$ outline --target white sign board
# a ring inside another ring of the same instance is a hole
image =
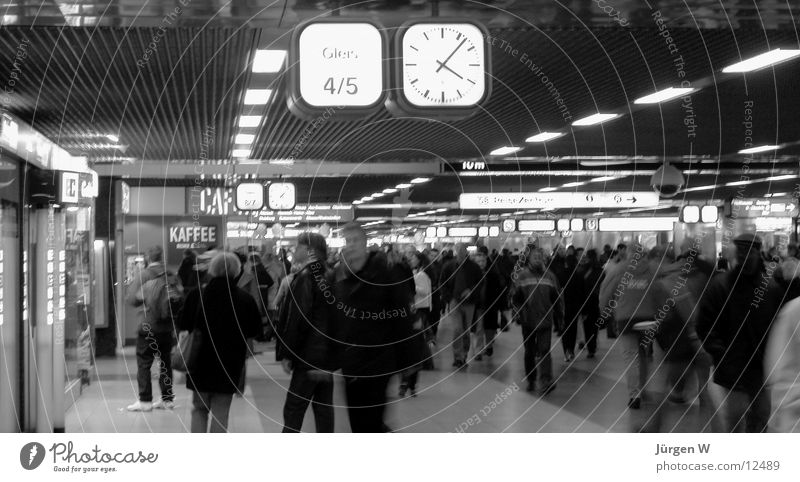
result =
[[[658,195],[654,192],[557,192],[545,193],[536,192],[532,193],[462,193],[459,197],[459,209],[540,209],[579,208],[625,208],[657,206],[659,201]]]
[[[59,201],[62,203],[78,203],[79,199],[79,173],[75,172],[61,172],[61,187]]]
[[[300,34],[298,43],[299,59],[299,82],[300,96],[309,106],[316,107],[368,107],[380,101],[383,91],[383,38],[378,28],[370,23],[343,23],[323,22],[307,25]]]
[[[554,231],[556,227],[555,220],[542,220],[539,219],[535,220],[522,220],[518,221],[517,226],[518,231],[523,232],[532,232],[536,231],[539,232],[543,232]]]
[[[256,211],[261,210],[264,206],[265,195],[264,194],[264,186],[259,183],[239,183],[236,188],[236,208],[242,211]]]

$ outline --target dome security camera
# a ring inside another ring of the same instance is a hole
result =
[[[685,183],[682,173],[676,168],[668,164],[664,164],[655,171],[651,178],[651,185],[656,193],[665,198],[671,198],[676,196]]]

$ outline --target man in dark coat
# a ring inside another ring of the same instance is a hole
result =
[[[446,305],[446,319],[453,330],[453,338],[454,368],[460,368],[466,365],[471,344],[470,335],[470,327],[474,321],[475,309],[480,293],[478,288],[483,274],[477,264],[470,259],[466,245],[460,242],[456,247],[456,257],[444,266],[440,280],[440,287],[443,301]]]
[[[376,251],[368,252],[366,232],[358,224],[352,223],[343,227],[341,232],[346,242],[342,252],[342,260],[335,270],[334,301],[337,325],[336,339],[339,345],[340,355],[339,360],[345,380],[345,387],[351,430],[355,432],[381,432],[387,430],[383,419],[385,410],[387,385],[392,375],[417,365],[422,361],[422,354],[413,352],[412,316],[402,281],[394,278],[394,271],[387,265],[386,254]]]
[[[314,414],[317,433],[334,432],[333,387],[332,371],[337,368],[332,345],[332,319],[333,309],[326,299],[333,300],[331,273],[326,270],[327,247],[324,237],[315,233],[302,233],[298,238],[294,256],[295,263],[301,267],[292,280],[278,327],[278,340],[276,346],[276,359],[282,362],[284,370],[292,376],[284,407],[284,432],[297,432],[301,430],[305,413],[310,401]]]
[[[744,234],[734,238],[736,266],[730,271],[716,276],[712,281],[700,304],[696,328],[702,342],[703,349],[712,356],[714,367],[714,382],[725,389],[724,412],[728,430],[732,432],[762,432],[766,430],[770,414],[770,400],[763,369],[765,344],[770,327],[780,307],[781,291],[766,269],[760,252],[762,240],[754,234]]]

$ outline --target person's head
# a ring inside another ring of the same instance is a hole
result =
[[[416,251],[418,252],[414,252],[409,261],[412,269],[424,269],[428,266],[429,262],[428,258],[426,257],[424,253]]]
[[[564,246],[560,244],[558,244],[555,249],[554,252],[554,256],[557,257],[562,258],[566,256],[566,250]]]
[[[800,260],[793,257],[788,257],[781,265],[781,272],[783,276],[784,281],[789,282],[796,279],[800,279]]]
[[[533,271],[539,273],[543,273],[545,266],[545,258],[543,250],[539,248],[534,244],[529,244],[526,248],[527,266]]]
[[[240,251],[242,250],[238,250],[234,252],[234,254],[237,258],[239,261],[240,265],[240,269],[244,270],[246,269],[247,257],[244,252]]]
[[[652,248],[651,248],[647,255],[648,261],[651,265],[653,269],[658,269],[659,265],[664,266],[674,261],[674,257],[671,249],[665,245],[658,245]]]
[[[161,246],[157,245],[151,247],[146,250],[146,264],[149,265],[149,264],[163,262],[163,250]]]
[[[252,266],[256,266],[262,264],[261,255],[256,252],[250,252],[248,256],[248,261]]]
[[[757,235],[750,233],[745,233],[734,238],[735,254],[735,268],[739,270],[744,276],[754,276],[759,273],[763,264],[760,250],[762,245],[761,239]]]
[[[787,256],[790,257],[794,258],[798,258],[798,247],[795,243],[790,243],[787,247]]]
[[[455,246],[455,256],[459,262],[463,262],[469,255],[466,243],[457,243]]]
[[[627,252],[627,245],[623,243],[619,243],[616,250],[617,254],[620,258],[624,258]]]
[[[577,247],[579,248],[575,248],[575,255],[579,258],[583,257],[584,255],[585,249],[582,247]]]
[[[210,261],[208,273],[211,278],[234,278],[239,275],[241,268],[241,263],[238,256],[236,254],[229,252],[220,252]]]
[[[576,251],[573,245],[571,245],[566,248],[566,254],[567,256],[571,256],[576,254]]]
[[[304,232],[299,235],[297,241],[294,256],[295,262],[302,265],[309,261],[317,260],[322,261],[327,260],[327,245],[324,237],[318,233],[308,232]]]
[[[603,248],[603,252],[608,253],[610,253],[612,250],[611,246],[609,244],[605,244]]]
[[[481,250],[477,250],[474,255],[474,262],[478,265],[481,270],[485,270],[487,265],[487,255]]]
[[[197,256],[195,252],[194,251],[190,249],[186,249],[183,253],[184,258],[195,260]]]
[[[598,255],[597,251],[594,249],[590,249],[586,251],[585,256],[586,262],[590,265],[594,266],[595,265],[599,262]]]
[[[440,252],[438,248],[431,248],[429,251],[429,257],[430,261],[434,262],[439,259],[440,253]]]
[[[346,266],[354,273],[360,271],[366,263],[368,257],[367,246],[367,235],[363,228],[358,223],[349,223],[342,227],[341,235],[345,238],[345,245],[342,250],[342,258]]]

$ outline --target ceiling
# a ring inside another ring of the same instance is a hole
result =
[[[649,172],[668,159],[687,173],[687,187],[718,185],[718,190],[687,191],[686,199],[725,198],[737,188],[723,185],[740,179],[745,161],[760,169],[759,178],[798,172],[800,89],[796,89],[800,60],[746,75],[722,74],[721,67],[773,48],[800,48],[789,1],[657,1],[673,46],[669,45],[643,1],[614,0],[619,16],[613,18],[586,1],[438,1],[441,16],[467,16],[484,21],[495,41],[492,48],[493,94],[479,114],[457,121],[399,118],[383,110],[354,122],[334,120],[315,126],[291,113],[286,106],[286,75],[254,76],[249,65],[256,48],[285,48],[293,26],[342,5],[341,16],[368,16],[392,29],[407,19],[430,15],[430,2],[408,1],[357,2],[194,0],[175,17],[167,17],[177,2],[104,1],[52,2],[17,0],[6,8],[0,35],[0,81],[6,79],[4,106],[73,154],[87,156],[102,174],[144,178],[143,184],[181,184],[195,182],[184,174],[171,174],[170,167],[208,161],[229,170],[238,167],[230,159],[245,90],[255,85],[275,89],[263,123],[257,129],[249,164],[296,157],[307,163],[355,163],[426,162],[440,166],[440,174],[411,190],[411,203],[454,203],[461,192],[532,190],[590,179],[612,169],[630,173],[602,186],[606,190],[649,190]],[[298,192],[313,202],[352,200],[411,179],[387,168],[383,174],[298,177],[288,168],[280,174],[300,182]],[[632,104],[633,99],[668,86],[677,86],[684,78],[700,89],[687,103],[681,100],[644,107]],[[513,172],[502,175],[458,176],[448,166],[464,160],[485,160],[495,174],[510,164]],[[561,101],[573,119],[607,109],[624,115],[600,126],[573,128],[564,117]],[[752,144],[783,144],[782,150],[753,157],[736,154],[748,142],[744,122],[752,115]],[[795,181],[786,179],[745,186],[751,195],[794,190]],[[528,135],[560,129],[568,134],[545,144],[524,144]],[[526,149],[504,159],[488,158],[489,151],[504,145],[523,145]],[[579,175],[583,161],[598,156],[613,162],[597,162],[592,175]],[[164,176],[136,175],[150,165],[163,166]],[[256,177],[270,178],[273,172],[255,170]],[[553,83],[541,82],[540,71]]]

